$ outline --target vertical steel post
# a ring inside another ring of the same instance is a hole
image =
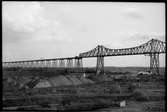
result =
[[[69,72],[71,72],[73,68],[73,59],[67,59],[67,63],[66,64],[68,73]]]
[[[60,59],[59,62],[60,62],[59,65],[60,63],[60,68],[65,68],[65,63],[64,59]]]
[[[76,62],[77,71],[82,73],[83,71],[83,67],[82,58],[78,58],[75,60]]]

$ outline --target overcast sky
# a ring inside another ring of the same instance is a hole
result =
[[[79,53],[85,52],[94,48],[99,44],[112,49],[132,47],[142,44],[148,41],[152,38],[156,38],[160,40],[165,41],[165,3],[139,3],[100,2],[2,2],[2,27],[3,57],[3,61],[29,60],[36,59],[46,58],[69,57],[79,55]],[[149,66],[149,57],[142,55],[138,55],[136,56],[129,56],[107,57],[105,59],[105,66]],[[84,62],[84,66],[96,66],[96,58],[91,58],[89,59],[83,59]],[[160,66],[165,66],[165,53],[160,56]]]

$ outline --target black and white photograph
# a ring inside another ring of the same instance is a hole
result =
[[[11,110],[18,111],[23,111],[28,110],[35,111],[72,112],[147,112],[166,112],[165,107],[165,87],[166,49],[165,18],[166,20],[165,9],[166,5],[165,2],[97,2],[81,2],[49,1],[2,1],[2,110],[7,111]]]

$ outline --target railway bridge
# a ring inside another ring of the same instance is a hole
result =
[[[14,68],[20,67],[27,68],[35,67],[40,68],[44,67],[45,68],[60,68],[67,69],[69,72],[74,70],[74,68],[76,72],[84,72],[83,70],[83,66],[82,59],[85,58],[97,57],[96,71],[96,75],[103,74],[104,72],[104,57],[111,56],[115,56],[134,55],[142,55],[149,56],[150,58],[150,73],[158,75],[159,73],[159,55],[163,53],[166,53],[166,42],[161,41],[156,39],[152,39],[147,42],[138,46],[129,48],[117,49],[111,49],[106,47],[102,45],[99,45],[95,48],[86,52],[81,53],[77,56],[73,57],[62,58],[48,59],[35,60],[19,61],[7,62],[3,62],[3,67],[11,68],[15,67]]]

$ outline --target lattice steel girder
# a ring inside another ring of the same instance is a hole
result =
[[[87,52],[81,53],[80,52],[79,57],[85,58],[90,57],[96,57],[100,55],[107,56],[112,56],[127,55],[145,54],[150,53],[165,53],[166,51],[165,52],[166,47],[166,43],[159,40],[153,39],[152,39],[146,43],[143,44],[135,47],[120,49],[110,49],[105,47],[101,45],[99,45],[95,48]]]
[[[159,75],[159,53],[151,53],[150,56],[150,71],[152,74]]]
[[[103,74],[104,74],[104,56],[98,56],[97,59],[96,71],[96,75]]]

